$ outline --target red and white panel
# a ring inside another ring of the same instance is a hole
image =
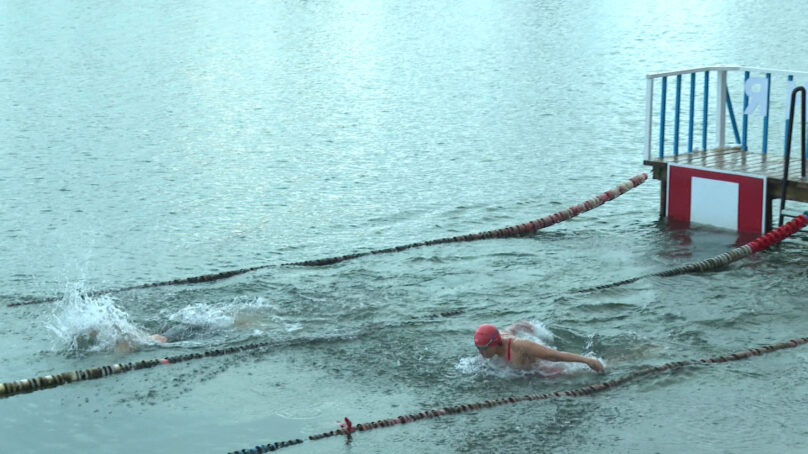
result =
[[[726,171],[720,171],[693,166],[669,163],[667,167],[667,217],[680,221],[700,223],[743,232],[762,233],[765,228],[766,177]]]

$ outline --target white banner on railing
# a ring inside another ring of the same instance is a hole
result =
[[[757,115],[763,117],[767,117],[768,97],[769,86],[767,78],[763,77],[753,77],[745,81],[745,92],[748,97],[748,103],[747,107],[744,111],[744,114],[750,115],[757,110]]]

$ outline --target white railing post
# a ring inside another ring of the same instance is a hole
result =
[[[646,124],[645,131],[645,160],[651,160],[651,154],[652,131],[653,99],[653,78],[647,78],[646,91],[646,113],[645,120]]]
[[[718,148],[725,148],[726,116],[727,71],[724,69],[718,71],[716,98],[716,131],[718,142],[717,144]]]

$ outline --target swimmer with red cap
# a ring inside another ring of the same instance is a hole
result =
[[[501,335],[499,331],[494,325],[488,324],[480,325],[475,332],[474,339],[475,345],[482,356],[487,359],[498,356],[506,360],[509,365],[518,369],[530,369],[540,360],[563,362],[578,362],[586,364],[596,372],[603,372],[604,368],[600,361],[596,359],[559,351],[541,345],[526,339],[519,339],[514,337],[514,333],[519,329],[532,332],[534,328],[525,322],[521,322],[508,327]]]

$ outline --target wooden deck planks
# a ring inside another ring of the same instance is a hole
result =
[[[785,156],[781,154],[763,154],[755,152],[744,152],[738,147],[734,147],[687,153],[682,153],[677,156],[670,155],[660,159],[645,160],[643,164],[652,166],[653,178],[662,181],[660,205],[660,214],[665,217],[665,198],[667,182],[667,163],[673,163],[702,167],[715,170],[738,172],[767,177],[767,198],[768,216],[771,216],[771,205],[773,200],[780,198],[785,160]],[[793,153],[789,162],[789,176],[787,184],[786,199],[803,202],[808,202],[808,179],[801,177],[801,162],[799,158],[799,152]]]
[[[654,167],[654,179],[666,179],[667,163],[674,163],[704,167],[710,169],[747,173],[767,177],[771,184],[781,185],[785,162],[785,156],[781,154],[769,154],[765,155],[754,152],[744,152],[737,148],[718,149],[667,156],[662,159],[645,160],[644,164]],[[787,199],[808,202],[808,180],[801,178],[801,160],[793,155],[789,161],[789,171]]]

